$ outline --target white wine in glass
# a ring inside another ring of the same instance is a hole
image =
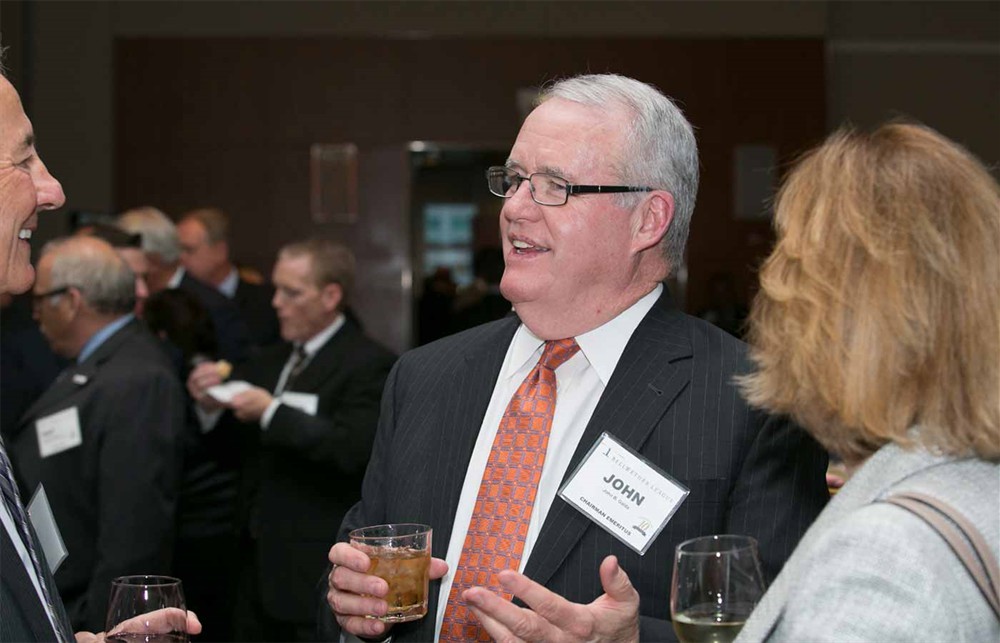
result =
[[[127,643],[186,643],[188,639],[186,623],[187,615],[184,595],[181,580],[165,576],[140,575],[119,577],[113,580],[106,622],[106,640],[110,642]]]
[[[729,535],[712,535],[685,541],[676,547],[671,589],[671,612],[674,630],[682,643],[729,643],[736,638],[753,609],[764,593],[764,583],[755,539],[747,536]]]

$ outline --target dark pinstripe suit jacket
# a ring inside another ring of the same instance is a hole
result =
[[[0,526],[0,643],[20,643],[32,641],[53,641],[57,640],[43,605],[6,530]],[[73,640],[72,630],[52,576],[47,571],[43,556],[44,577],[40,581],[46,584],[55,604],[57,623],[67,640]],[[36,552],[43,552],[33,530],[29,527]]]
[[[758,538],[766,575],[773,577],[826,502],[825,452],[797,426],[746,407],[731,379],[748,368],[744,344],[707,323],[679,312],[666,291],[632,335],[576,450],[567,471],[572,471],[602,432],[607,431],[686,485],[692,492],[642,558],[559,498],[554,502],[524,569],[527,576],[574,602],[588,603],[603,593],[597,569],[604,556],[615,553],[641,595],[642,640],[673,640],[669,617],[669,590],[674,547],[687,538],[716,533],[748,534]],[[511,316],[404,354],[392,371],[383,396],[379,430],[363,488],[363,500],[346,516],[339,538],[357,526],[390,522],[421,522],[434,526],[433,555],[444,559],[468,462],[505,355],[519,321]],[[428,618],[393,627],[393,641],[433,639],[438,583],[432,583]],[[325,638],[335,633],[327,609],[320,627]]]

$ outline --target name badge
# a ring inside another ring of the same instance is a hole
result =
[[[54,574],[68,554],[67,550],[54,517],[43,485],[39,484],[27,508],[28,513],[49,567],[50,572]]]
[[[291,392],[283,392],[279,398],[280,402],[291,407],[299,410],[311,416],[315,416],[318,409],[318,396],[314,394]]]
[[[607,433],[603,433],[560,490],[559,495],[567,502],[639,554],[643,555],[689,493],[687,489],[646,459],[634,452]]]
[[[45,458],[78,446],[83,443],[77,407],[75,406],[37,420],[36,427],[40,456]]]

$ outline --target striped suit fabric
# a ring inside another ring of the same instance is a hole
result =
[[[642,558],[559,498],[553,503],[523,573],[573,602],[588,603],[603,593],[598,575],[599,563],[609,554],[616,555],[641,595],[641,640],[675,640],[669,620],[669,587],[674,547],[686,538],[715,533],[740,533],[758,538],[766,576],[773,578],[826,501],[826,454],[806,433],[783,418],[770,417],[746,406],[732,380],[749,368],[744,344],[707,323],[679,312],[665,290],[629,341],[574,454],[567,472],[571,472],[603,432],[608,432],[688,487],[691,493]],[[511,338],[521,322],[511,316],[413,350],[401,357],[387,381],[373,455],[364,480],[363,499],[345,518],[338,540],[354,527],[389,522],[421,522],[434,526],[433,556],[445,558],[465,471]],[[432,641],[438,599],[437,584],[432,582],[428,618],[392,628],[393,641]],[[338,634],[332,616],[327,608],[321,614],[320,632],[326,641]]]

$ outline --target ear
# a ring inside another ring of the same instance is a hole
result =
[[[343,290],[340,284],[332,283],[324,286],[321,291],[321,300],[324,308],[329,312],[337,310],[343,298]]]
[[[83,298],[81,291],[74,287],[71,287],[63,296],[68,305],[66,306],[71,319],[75,319],[82,311],[86,304]]]
[[[658,245],[666,233],[673,219],[674,211],[674,201],[672,193],[662,190],[653,191],[640,205],[633,235],[633,251],[638,253]]]

